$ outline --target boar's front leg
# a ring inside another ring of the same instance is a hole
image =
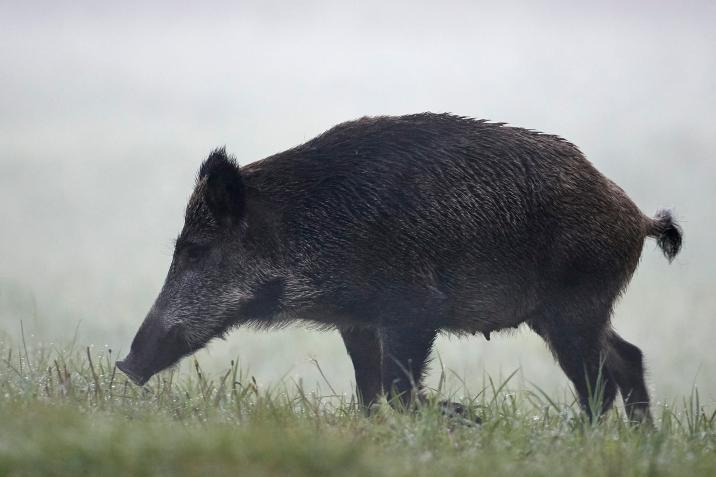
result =
[[[375,402],[382,391],[382,349],[378,330],[366,328],[349,328],[340,330],[345,345],[354,367],[358,400],[367,409]]]
[[[386,328],[381,332],[383,355],[383,387],[388,396],[389,401],[394,405],[397,397],[404,406],[409,406],[420,398],[421,384],[425,370],[427,361],[437,334],[437,329],[404,328]]]

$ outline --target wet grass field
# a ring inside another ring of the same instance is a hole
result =
[[[716,475],[716,411],[700,404],[698,389],[686,389],[678,401],[653,406],[656,429],[642,429],[628,424],[619,405],[598,424],[586,423],[572,399],[552,397],[535,386],[517,387],[511,375],[497,382],[486,376],[482,389],[449,389],[441,385],[430,391],[431,401],[416,412],[396,412],[385,402],[369,417],[363,415],[350,395],[336,395],[329,380],[311,390],[289,379],[264,389],[235,361],[227,364],[224,373],[205,375],[199,362],[190,357],[183,371],[165,371],[141,389],[131,384],[113,365],[116,357],[109,351],[73,344],[65,346],[15,343],[2,339],[0,351],[0,475],[292,475],[296,476],[351,475],[488,475],[563,476],[586,475]],[[457,400],[471,408],[468,418],[443,416],[436,402],[441,399]],[[472,423],[477,416],[483,424]]]
[[[400,475],[619,476],[716,476],[716,292],[716,159],[716,2],[481,2],[477,1],[247,2],[94,2],[0,2],[0,428],[0,475],[202,475]],[[684,250],[670,265],[652,240],[646,242],[635,277],[614,311],[613,324],[621,336],[643,349],[656,429],[646,430],[628,426],[620,404],[597,426],[582,421],[565,376],[541,338],[525,328],[491,338],[440,335],[427,381],[432,400],[449,399],[467,404],[483,425],[445,417],[433,403],[414,413],[398,413],[385,404],[367,418],[351,399],[352,366],[338,332],[319,333],[299,326],[269,332],[242,328],[193,357],[138,388],[114,370],[162,287],[198,168],[210,150],[223,145],[244,165],[291,148],[341,122],[365,116],[426,112],[451,112],[556,134],[577,145],[596,168],[620,186],[647,216],[669,207],[684,228]]]

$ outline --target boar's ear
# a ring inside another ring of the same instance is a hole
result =
[[[244,186],[238,165],[233,157],[227,155],[224,147],[213,151],[202,165],[199,172],[199,181],[206,177],[205,201],[216,221],[223,224],[230,223],[242,218],[245,205]]]

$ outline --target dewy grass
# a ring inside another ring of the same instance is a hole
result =
[[[595,423],[584,419],[574,400],[560,401],[533,385],[526,389],[514,389],[513,374],[497,383],[487,376],[482,389],[471,390],[461,402],[474,414],[465,418],[444,416],[438,402],[457,399],[461,389],[446,389],[444,377],[425,404],[415,412],[396,412],[384,402],[367,418],[351,396],[337,395],[326,378],[327,393],[285,380],[270,388],[263,388],[233,360],[221,374],[209,376],[194,359],[191,372],[166,371],[139,389],[114,369],[114,355],[72,345],[63,349],[27,343],[12,348],[7,340],[0,344],[0,475],[219,475],[413,475],[530,475],[559,476],[594,475],[716,475],[716,411],[704,407],[695,388],[677,403],[654,408],[655,429],[631,426],[617,408]],[[475,425],[472,417],[480,417],[483,425]]]

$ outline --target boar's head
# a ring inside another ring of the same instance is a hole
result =
[[[184,226],[177,240],[171,264],[162,289],[139,329],[132,343],[130,352],[124,360],[117,362],[117,366],[137,384],[142,385],[154,374],[174,364],[181,358],[203,347],[213,338],[222,336],[228,329],[242,321],[256,321],[274,314],[283,291],[283,281],[270,273],[267,260],[257,250],[257,243],[266,242],[259,237],[247,240],[248,232],[246,189],[236,160],[227,156],[223,148],[213,152],[201,166],[193,193],[186,210]]]

